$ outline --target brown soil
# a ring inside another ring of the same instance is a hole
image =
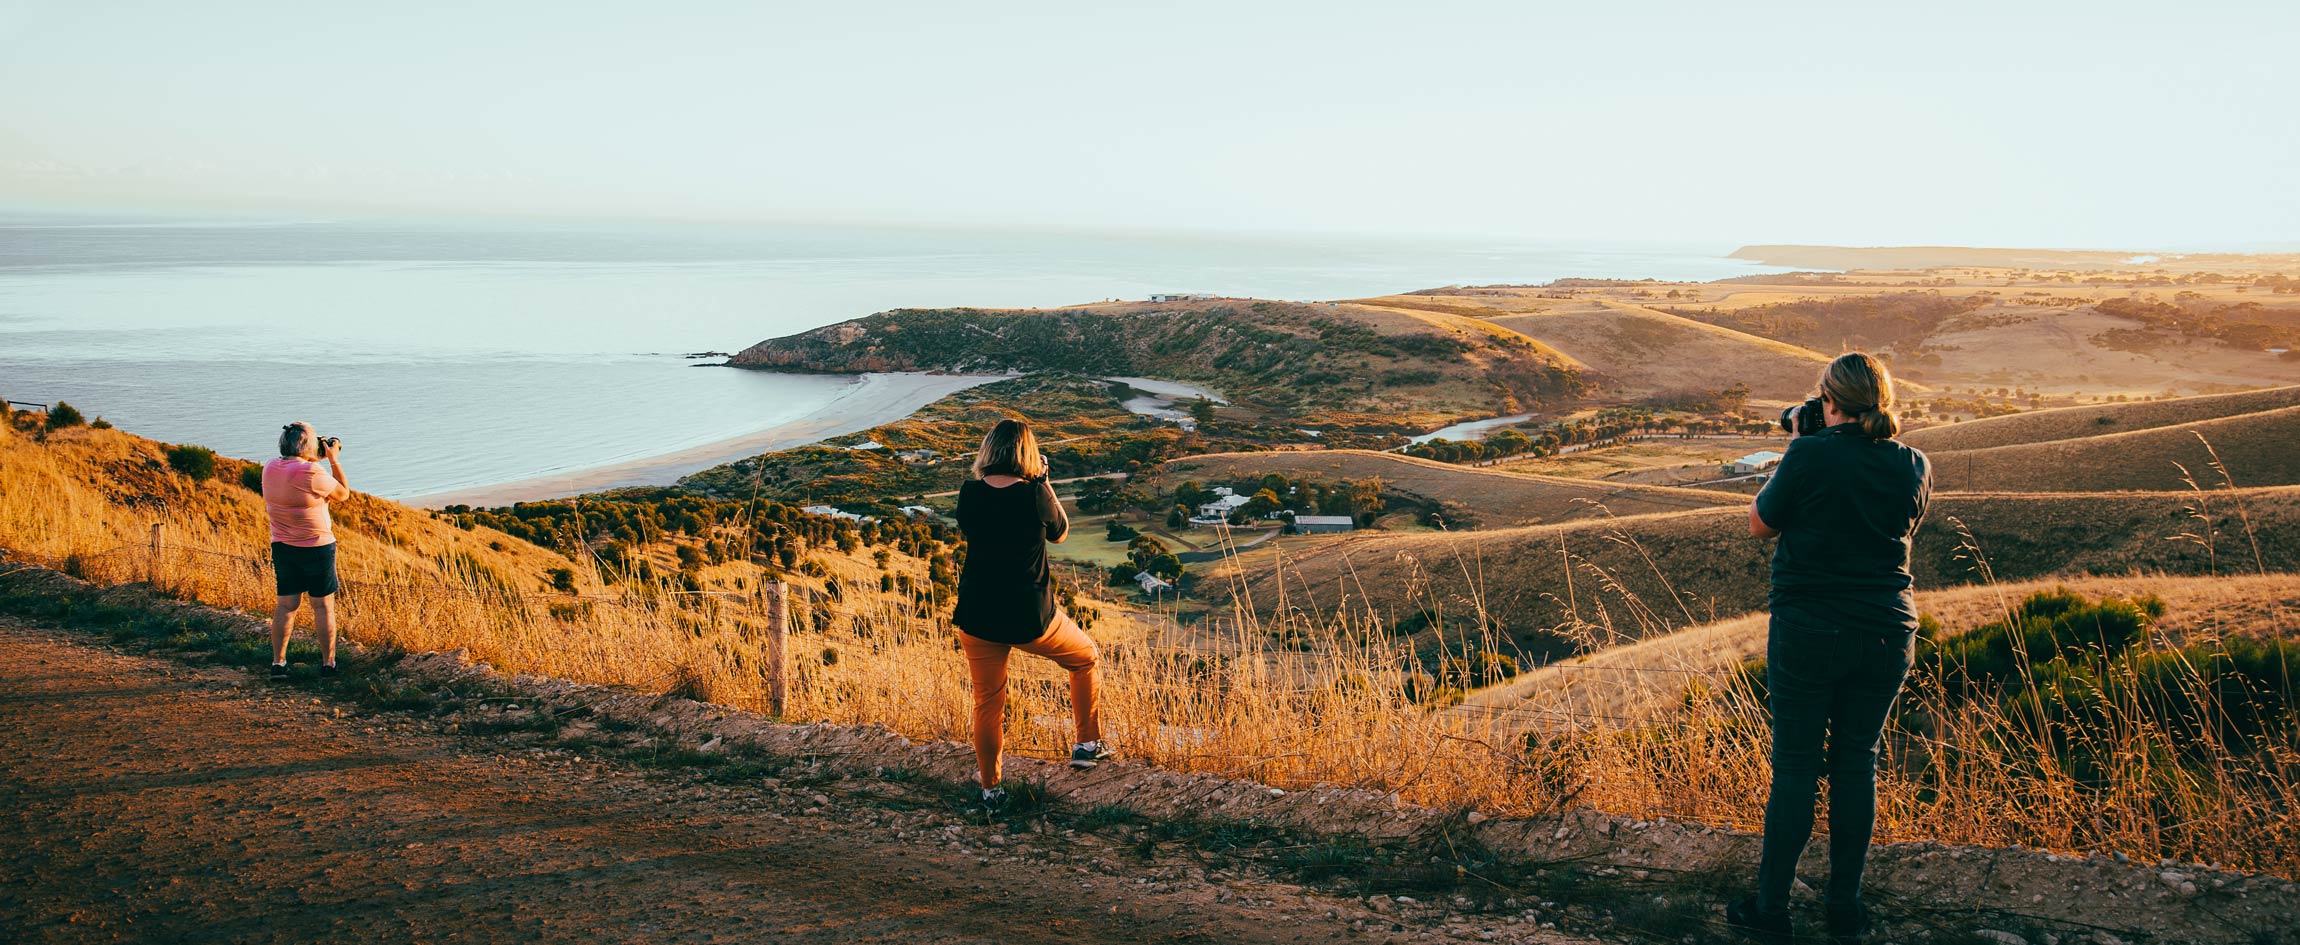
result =
[[[479,736],[446,734],[403,714],[371,713],[252,679],[237,669],[207,669],[97,649],[59,632],[0,619],[0,786],[0,829],[10,838],[0,868],[0,938],[29,941],[886,942],[1383,942],[1412,935],[1359,904],[1273,883],[1188,877],[1180,867],[1126,863],[1095,841],[971,824],[947,803],[888,803],[885,783],[723,784],[544,749],[523,750]],[[1573,941],[1529,926],[1510,940]]]

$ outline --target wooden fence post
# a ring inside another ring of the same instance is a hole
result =
[[[784,715],[787,703],[788,685],[787,629],[786,606],[786,585],[780,581],[774,581],[765,586],[767,610],[766,652],[766,671],[769,693],[769,705],[771,714],[778,719]]]
[[[147,567],[147,582],[155,588],[160,584],[161,574],[161,559],[163,543],[163,522],[153,522],[150,528],[150,534]]]

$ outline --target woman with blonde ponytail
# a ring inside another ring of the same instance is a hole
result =
[[[1830,875],[1824,895],[1824,922],[1832,940],[1855,941],[1867,925],[1860,889],[1875,816],[1875,766],[1880,735],[1911,665],[1917,620],[1910,571],[1911,539],[1930,502],[1930,463],[1922,453],[1899,442],[1892,378],[1879,359],[1858,351],[1835,358],[1823,371],[1817,387],[1824,426],[1810,435],[1796,436],[1749,512],[1751,534],[1778,542],[1773,556],[1766,680],[1773,727],[1772,770],[1756,894],[1728,905],[1728,922],[1761,941],[1786,942],[1792,937],[1787,901],[1798,861],[1812,831],[1818,779],[1828,776]]]

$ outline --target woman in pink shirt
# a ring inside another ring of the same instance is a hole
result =
[[[332,597],[339,588],[328,503],[352,496],[337,458],[340,446],[333,438],[322,443],[308,423],[298,422],[284,426],[279,441],[280,456],[263,466],[262,492],[267,512],[278,599],[270,626],[273,649],[272,677],[283,678],[287,675],[286,657],[293,619],[303,597],[309,595],[314,621],[324,652],[321,675],[335,674],[336,625]]]

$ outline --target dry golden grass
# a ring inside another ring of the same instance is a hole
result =
[[[2235,393],[2192,396],[2166,400],[2101,404],[2039,410],[1960,423],[1931,426],[1904,434],[1900,439],[1908,445],[1928,451],[1974,450],[2117,434],[2237,416],[2243,414],[2300,406],[2300,386],[2288,386]]]
[[[2300,485],[2300,405],[2142,430],[1971,450],[1930,452],[1937,486],[1944,489],[2022,491],[2185,490],[2188,478],[2217,482],[2216,463],[2223,464],[2245,485]]]
[[[1513,717],[1530,729],[1572,728],[1588,719],[1661,717],[1683,708],[1687,686],[1699,678],[1720,686],[1743,662],[1764,654],[1769,617],[1758,612],[1676,631],[1534,669],[1504,683],[1471,691],[1456,712]],[[2040,590],[2065,588],[2090,597],[2156,595],[2170,608],[2155,628],[2166,645],[2179,646],[2231,638],[2300,639],[2300,576],[2280,573],[2205,577],[2142,574],[2058,577],[1994,585],[1963,586],[1921,591],[1917,596],[1919,611],[1940,620],[1944,634],[1955,635],[2003,617],[2006,604]]]
[[[2106,394],[2152,396],[2172,391],[2210,392],[2293,384],[2293,364],[2270,353],[2212,343],[2170,344],[2140,353],[2107,347],[2093,340],[2109,330],[2135,327],[2136,322],[2095,312],[2090,305],[2111,298],[2190,295],[2202,305],[2261,305],[2272,318],[2300,316],[2300,301],[2245,285],[2252,275],[2289,270],[2284,257],[2220,257],[2222,282],[2135,286],[2146,273],[2035,271],[1978,266],[1845,272],[1834,281],[1677,283],[1649,282],[1532,287],[1459,287],[1385,298],[1384,305],[1403,298],[1454,313],[1490,312],[1492,320],[1549,343],[1612,379],[1601,394],[1624,397],[1673,385],[1672,377],[1747,381],[1762,399],[1797,399],[1816,373],[1745,346],[1718,346],[1695,339],[1637,354],[1643,335],[1669,336],[1656,325],[1638,326],[1624,314],[1642,308],[1737,310],[1802,301],[1835,301],[1913,291],[1981,300],[1969,317],[1951,319],[1894,367],[1901,380],[1938,391],[2018,387],[2060,398],[2086,400]],[[2189,256],[2171,268],[2191,273]],[[1685,357],[1705,347],[1710,357]],[[1824,354],[1836,346],[1813,344]]]
[[[1797,401],[1806,395],[1831,355],[1636,305],[1604,300],[1561,304],[1547,312],[1495,317],[1494,322],[1543,340],[1587,364],[1608,379],[1604,389],[1623,399],[1636,399],[1666,392],[1723,390],[1738,385],[1749,387],[1755,399],[1767,401]]]
[[[1169,461],[1157,472],[1161,484],[1169,485],[1188,479],[1231,484],[1274,472],[1293,477],[1359,480],[1381,479],[1386,490],[1458,506],[1473,514],[1479,527],[1509,526],[1572,520],[1600,515],[1599,504],[1621,514],[1684,510],[1745,503],[1742,497],[1698,490],[1611,483],[1516,472],[1510,466],[1469,467],[1398,454],[1364,450],[1313,450],[1207,454]]]
[[[0,531],[16,550],[52,556],[126,545],[140,548],[148,544],[151,523],[164,522],[166,543],[244,558],[269,554],[262,497],[238,485],[238,463],[221,459],[215,479],[198,484],[169,470],[160,444],[116,430],[73,428],[52,433],[40,444],[20,431],[0,426],[0,481],[6,484]],[[464,531],[426,512],[362,494],[334,507],[344,568],[367,574],[432,573],[442,557],[466,555],[521,591],[548,587],[545,569],[572,564],[562,557],[490,529]],[[354,457],[346,462],[356,485],[358,468]]]
[[[1364,300],[1359,304],[1479,319],[1535,340],[1599,374],[1606,397],[1632,400],[1663,392],[1720,390],[1746,384],[1760,400],[1802,399],[1829,357],[1797,346],[1611,299],[1546,299],[1527,289],[1442,290]]]
[[[1506,469],[1515,473],[1602,481],[1623,485],[1686,486],[1730,477],[1723,467],[1734,459],[1761,450],[1781,451],[1784,437],[1774,436],[1685,438],[1661,436],[1608,446],[1601,446],[1555,456],[1523,459],[1508,463]],[[1745,497],[1761,484],[1751,481],[1734,485]]]
[[[1604,646],[1764,608],[1772,545],[1747,535],[1745,498],[1735,497],[1733,507],[1463,532],[1356,532],[1293,545],[1277,567],[1265,561],[1209,566],[1243,605],[1261,613],[1368,609],[1393,621],[1422,610],[1522,640],[1572,622],[1577,611],[1593,626],[1594,642]],[[2279,487],[2202,493],[1938,494],[1915,540],[1913,567],[1920,588],[1948,587],[1974,580],[1958,523],[1969,529],[2005,581],[2064,574],[2300,572],[2300,487]],[[2201,530],[2191,509],[2206,504],[2219,544],[2212,551],[2175,537]],[[1641,602],[1632,613],[1617,603],[1593,608],[1583,602],[1617,589]]]
[[[1378,614],[1357,599],[1263,619],[1244,607],[1188,637],[1133,620],[1103,628],[1107,729],[1128,754],[1182,770],[1210,771],[1285,786],[1346,785],[1385,790],[1439,808],[1530,814],[1583,803],[1634,816],[1667,816],[1749,828],[1759,822],[1767,774],[1764,721],[1749,704],[1722,697],[1687,715],[1625,720],[1619,727],[1529,743],[1510,720],[1464,718],[1406,697],[1431,690]],[[661,690],[678,680],[681,692],[740,707],[761,708],[761,642],[755,611],[738,599],[629,590],[593,599],[535,597],[442,567],[347,523],[346,568],[382,570],[346,587],[344,604],[354,638],[416,649],[466,649],[504,669]],[[2179,780],[2121,768],[2095,786],[2008,757],[2032,734],[2015,719],[1953,716],[1929,737],[1955,750],[1953,767],[1921,778],[1890,757],[1882,786],[1880,838],[2104,849],[2300,874],[2294,774],[2283,768],[2246,775],[2214,768]],[[74,434],[43,446],[0,433],[0,545],[64,560],[98,581],[140,580],[149,564],[132,543],[154,518],[214,549],[253,549],[261,523],[218,488],[111,475],[101,468],[107,454],[149,454],[149,446],[115,434]],[[791,640],[794,687],[787,717],[883,725],[913,738],[962,738],[969,701],[949,630],[894,597],[848,593],[821,630],[806,609]],[[269,604],[269,576],[256,558],[207,554],[176,543],[160,560],[162,586],[187,597],[245,607]],[[1019,660],[1009,743],[1028,753],[1058,753],[1067,741],[1060,682],[1041,661]],[[1625,638],[1656,632],[1664,606],[1643,604],[1629,582],[1590,561],[1566,617],[1582,627],[1598,626],[1597,611],[1614,614]],[[1735,509],[1646,517],[1694,532],[1730,522]],[[1672,575],[1669,553],[1654,548],[1619,564]],[[1558,528],[1514,536],[1545,556]],[[397,538],[413,543],[421,517],[410,512]],[[1465,620],[1450,632],[1492,636],[1493,628]],[[1591,522],[1584,534],[1607,545],[1626,546]],[[1497,591],[1530,574],[1487,575]]]

